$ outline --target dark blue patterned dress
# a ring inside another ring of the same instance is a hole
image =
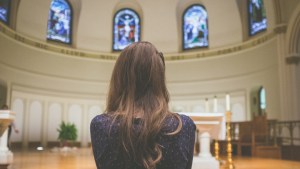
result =
[[[164,133],[169,133],[176,130],[178,125],[178,121],[175,117],[171,117],[166,120],[165,125],[157,139],[158,143],[162,146],[162,157],[161,161],[157,164],[156,169],[191,169],[192,164],[194,147],[195,137],[195,124],[189,117],[184,115],[180,115],[182,122],[182,128],[180,132],[175,135],[168,136]],[[144,167],[127,158],[123,158],[120,152],[120,137],[119,126],[120,124],[117,120],[111,127],[112,119],[107,114],[103,114],[95,117],[92,121],[90,127],[92,144],[95,161],[98,169],[144,169]],[[139,125],[139,121],[137,118],[134,123],[134,129],[137,129]]]

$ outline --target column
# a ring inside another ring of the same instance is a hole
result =
[[[291,75],[291,71],[289,67],[286,63],[286,35],[286,25],[280,25],[274,30],[277,34],[277,39],[278,59],[279,76],[280,94],[280,115],[281,120],[289,120],[291,119],[291,115],[292,109],[291,111],[292,103],[292,94],[290,90],[291,88]]]
[[[87,105],[83,105],[82,120],[82,139],[81,143],[82,147],[88,147],[88,141],[87,136],[88,138],[87,134],[89,125],[88,122],[88,118],[87,118],[89,114],[88,106]]]
[[[29,130],[28,132],[29,128],[28,130],[29,126],[28,128],[29,122],[29,115],[30,107],[30,103],[29,99],[24,99],[25,101],[24,111],[23,120],[24,120],[23,123],[23,133],[24,131],[23,136],[22,147],[23,149],[27,149],[28,147],[28,134]]]
[[[49,111],[48,106],[48,102],[46,101],[43,102],[43,107],[42,122],[42,131],[41,129],[42,135],[41,134],[42,145],[43,147],[47,147],[48,137],[48,109]]]

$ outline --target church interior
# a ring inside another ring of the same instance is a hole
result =
[[[51,168],[96,168],[91,150],[91,143],[89,126],[92,118],[104,112],[109,82],[116,59],[124,48],[133,42],[147,41],[152,42],[165,57],[167,86],[170,94],[169,108],[172,112],[183,113],[223,113],[225,119],[227,112],[232,115],[224,121],[225,130],[223,136],[212,139],[210,148],[214,158],[217,154],[221,168],[227,168],[228,158],[232,157],[235,169],[293,169],[300,168],[300,0],[228,0],[224,1],[210,0],[50,0],[0,0],[0,105],[6,105],[13,114],[13,128],[10,139],[0,144],[13,153],[13,162],[7,167],[20,169]],[[64,146],[60,138],[62,122],[75,128],[76,135],[71,144],[73,148],[65,151],[59,148]],[[195,150],[195,157],[200,150],[198,144]],[[7,130],[1,137],[7,137]],[[231,148],[229,156],[228,151],[229,142]],[[0,166],[3,158],[0,153]],[[216,141],[219,147],[216,152]],[[197,138],[195,145],[200,142]]]

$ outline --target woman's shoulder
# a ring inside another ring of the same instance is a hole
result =
[[[194,122],[189,116],[182,114],[177,114],[180,116],[182,123],[183,130],[185,130],[190,131],[188,132],[194,131],[196,130],[196,126]]]
[[[193,121],[189,116],[182,114],[177,114],[179,115],[181,119],[183,124],[190,125],[195,125]]]
[[[175,116],[179,117],[182,124],[182,129],[185,130],[195,130],[196,127],[192,119],[188,116],[181,114],[175,113],[171,113],[174,115],[172,116],[166,120],[165,124],[166,128],[166,131],[170,132],[171,131],[175,129],[173,128],[177,128],[179,124],[179,119]]]
[[[94,117],[91,122],[90,127],[93,128],[99,128],[97,129],[105,128],[109,127],[109,126],[111,123],[112,119],[108,114],[104,113],[102,114],[100,114]]]
[[[91,123],[101,123],[109,121],[111,118],[108,114],[104,113],[102,114],[97,115],[92,119]]]

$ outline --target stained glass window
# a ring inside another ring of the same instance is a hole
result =
[[[260,99],[259,97],[260,103],[260,108],[261,110],[265,110],[266,108],[266,93],[264,88],[262,87],[259,92],[259,95]]]
[[[49,13],[48,22],[47,39],[50,40],[61,42],[69,44],[71,43],[71,32],[72,10],[70,4],[65,0],[52,0]]]
[[[183,49],[190,49],[197,48],[208,47],[208,15],[206,9],[201,5],[193,5],[188,8],[185,11],[183,15]]]
[[[264,5],[263,0],[248,0],[248,11],[249,17],[248,15],[249,23],[249,35],[252,36],[258,33],[267,29],[267,21],[265,9]]]
[[[140,19],[137,13],[134,11],[130,9],[121,9],[115,14],[114,21],[113,30],[113,50],[115,51],[119,51],[123,49],[131,43],[140,41],[140,36],[141,30],[140,23]]]
[[[10,0],[0,0],[0,20],[6,24],[10,23],[9,22],[9,18],[10,6]]]

